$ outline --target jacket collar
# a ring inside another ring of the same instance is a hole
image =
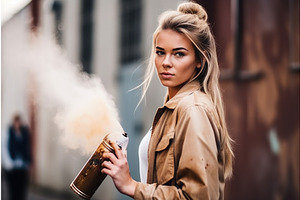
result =
[[[186,96],[193,93],[194,92],[198,90],[200,90],[201,86],[198,80],[194,80],[194,81],[186,83],[177,93],[173,98],[169,99],[168,94],[165,100],[164,107],[166,107],[170,109],[175,109],[181,99]]]

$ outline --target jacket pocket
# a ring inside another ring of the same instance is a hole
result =
[[[169,132],[161,139],[156,148],[156,169],[157,183],[160,184],[164,184],[168,182],[172,179],[174,178],[174,147],[173,143],[174,137],[174,131],[170,131],[172,132]]]

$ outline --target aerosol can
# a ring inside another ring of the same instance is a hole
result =
[[[106,135],[101,143],[96,150],[83,167],[79,173],[70,185],[70,187],[76,194],[85,199],[90,199],[96,191],[103,181],[107,175],[102,173],[101,173],[103,161],[102,156],[104,152],[110,152],[114,153],[114,149],[111,145],[112,142],[115,142],[121,149],[126,149],[128,144],[128,137],[126,133],[111,133]]]

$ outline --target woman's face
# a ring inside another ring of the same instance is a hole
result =
[[[196,72],[196,68],[200,68],[201,66],[200,62],[196,58],[195,51],[191,42],[185,35],[174,31],[169,29],[165,29],[158,33],[155,43],[156,53],[155,59],[155,63],[158,75],[161,82],[164,86],[168,87],[169,94],[169,98],[172,98],[182,87],[186,83],[194,77]]]

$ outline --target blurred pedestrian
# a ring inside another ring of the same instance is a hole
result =
[[[103,158],[108,159],[103,162],[103,172],[111,176],[115,185],[120,192],[136,199],[185,199],[220,200],[224,199],[224,192],[225,180],[232,175],[232,161],[233,153],[231,149],[231,141],[226,126],[222,100],[218,82],[219,72],[215,42],[207,20],[208,16],[203,7],[196,3],[188,2],[179,5],[177,11],[166,11],[160,16],[159,25],[153,35],[152,52],[146,73],[145,88],[147,89],[155,69],[163,86],[167,87],[168,91],[164,106],[158,109],[154,119],[152,130],[147,133],[140,146],[141,178],[142,182],[136,182],[130,175],[125,151],[120,149],[114,144],[115,153],[104,153]]]
[[[27,192],[29,180],[29,170],[31,157],[30,154],[30,135],[28,127],[22,123],[21,117],[18,113],[13,117],[13,121],[8,130],[8,154],[10,158],[12,164],[11,168],[7,172],[7,179],[9,194],[9,200],[27,200]]]

